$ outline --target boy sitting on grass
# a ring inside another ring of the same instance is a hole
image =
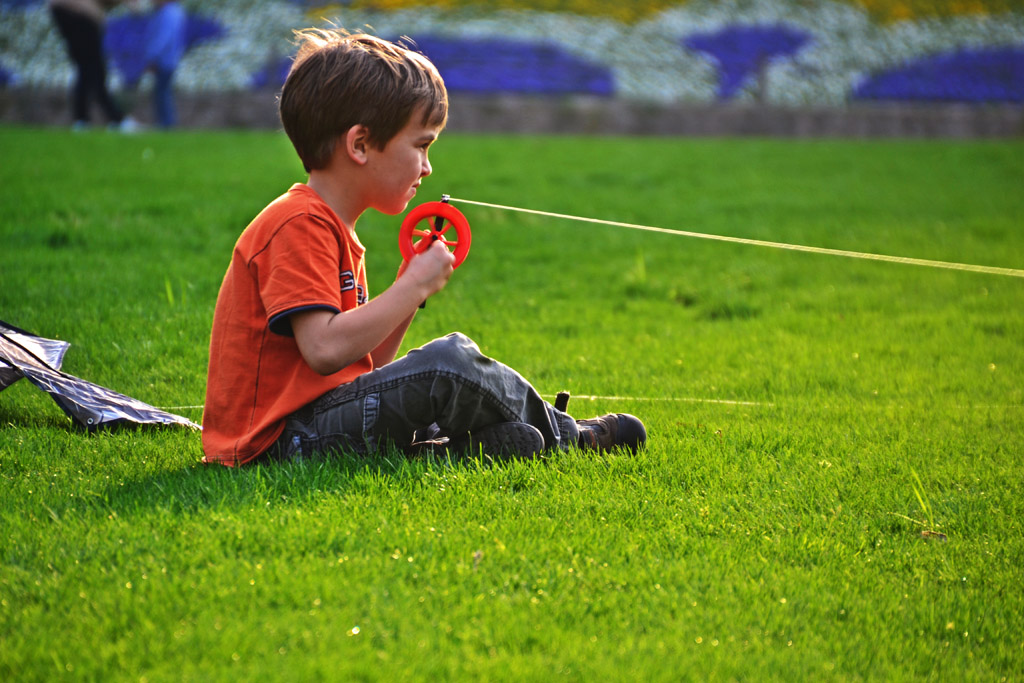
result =
[[[368,454],[388,443],[410,452],[432,445],[456,453],[482,453],[495,458],[534,457],[549,449],[638,450],[647,439],[643,424],[635,417],[619,413],[580,422],[545,401],[516,371],[483,355],[471,340],[457,332],[394,359],[420,303],[445,287],[453,271],[454,256],[440,240],[402,266],[393,285],[369,300],[363,248],[355,231],[356,220],[369,207],[393,216],[405,210],[424,177],[432,173],[427,154],[447,121],[447,92],[438,71],[424,56],[370,35],[309,29],[297,33],[300,47],[279,99],[282,124],[309,175],[307,184],[296,184],[265,208],[240,235],[219,293],[214,314],[203,426],[204,461],[233,466],[261,457],[290,458],[337,448]]]

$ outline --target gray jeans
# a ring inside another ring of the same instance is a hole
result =
[[[370,454],[387,442],[404,450],[415,441],[444,437],[457,438],[491,424],[502,422],[523,422],[533,425],[542,433],[547,449],[567,449],[577,444],[579,431],[574,419],[545,401],[518,372],[482,354],[477,345],[465,335],[454,333],[431,342],[384,366],[330,391],[287,418],[284,432],[268,453],[278,457],[292,457],[335,448]]]

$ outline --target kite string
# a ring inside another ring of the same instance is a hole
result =
[[[448,197],[447,201],[555,218],[689,237],[804,252],[939,268],[1024,278],[1024,270],[1008,268],[921,259],[800,245],[688,231],[599,219],[503,205],[452,197]],[[593,400],[676,401],[717,403],[742,406],[773,406],[769,403],[695,398],[662,398],[583,395],[577,398]],[[162,408],[166,410],[190,410],[203,409],[204,405],[187,405]]]
[[[467,204],[503,210],[604,225],[697,238],[810,253],[820,254],[904,264],[1024,278],[1024,269],[1018,269],[922,259],[800,245],[665,228],[556,213],[450,197],[449,202]]]

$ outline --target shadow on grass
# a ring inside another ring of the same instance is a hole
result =
[[[333,451],[312,457],[283,461],[265,460],[235,468],[195,463],[182,469],[166,470],[119,484],[111,483],[98,497],[108,509],[119,514],[136,513],[143,506],[186,514],[242,510],[265,506],[268,502],[300,505],[328,497],[379,493],[387,490],[412,491],[423,487],[451,472],[470,473],[503,469],[515,480],[517,467],[512,463],[492,463],[489,459],[437,454],[409,456],[396,449],[388,449],[376,455],[363,455],[345,451]]]
[[[73,423],[60,409],[48,394],[42,392],[28,381],[21,379],[11,383],[0,392],[0,425],[13,427],[70,429]]]
[[[58,410],[36,410],[29,406],[18,405],[10,406],[0,406],[0,426],[36,429],[40,428],[53,429],[61,429],[69,431],[81,431],[74,428],[73,422]]]

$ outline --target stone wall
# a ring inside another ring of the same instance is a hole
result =
[[[845,107],[794,108],[743,103],[654,105],[616,98],[573,96],[569,97],[452,95],[449,131],[550,134],[726,136],[877,138],[1010,138],[1024,136],[1024,105],[915,104],[858,104]],[[226,128],[279,129],[273,90],[213,93],[182,93],[176,97],[183,128]],[[62,91],[9,88],[0,90],[0,123],[45,126],[69,126],[68,94]],[[148,97],[138,96],[133,113],[144,125],[152,120]]]

